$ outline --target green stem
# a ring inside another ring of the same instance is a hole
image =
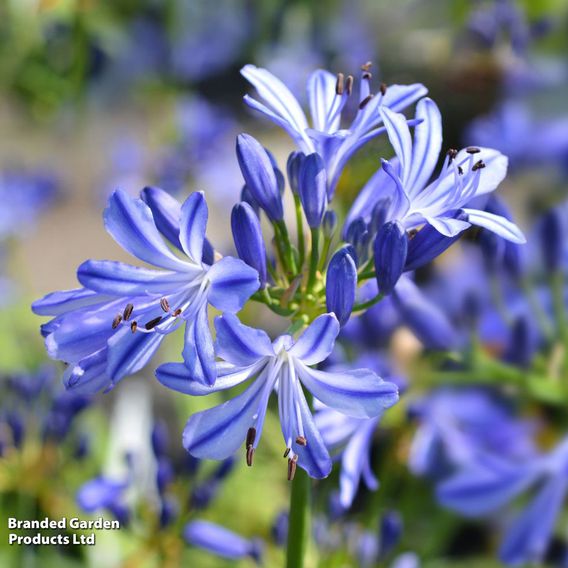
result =
[[[307,291],[310,292],[313,288],[315,283],[318,264],[319,256],[319,240],[320,232],[319,228],[312,228],[311,233],[312,238],[311,249],[310,264],[308,281],[307,286]]]
[[[293,275],[297,274],[297,269],[293,251],[286,226],[284,221],[277,221],[274,225],[277,238],[277,242],[281,242],[284,247],[280,249],[283,255],[283,260],[285,268]]]
[[[306,550],[308,541],[310,518],[310,479],[306,472],[302,469],[298,467],[292,485],[290,504],[288,536],[286,558],[286,568],[303,568]]]
[[[353,308],[352,312],[354,313],[356,312],[365,311],[379,302],[384,298],[384,294],[376,294],[378,295],[366,302],[360,304],[356,304]]]
[[[299,264],[300,268],[302,267],[304,262],[305,256],[305,238],[304,234],[303,213],[302,207],[299,195],[295,194],[294,196],[295,204],[296,218],[297,232],[299,255]]]
[[[325,265],[329,252],[332,240],[332,238],[330,237],[325,237],[322,252],[318,266],[318,270],[320,270],[320,272],[323,272]]]

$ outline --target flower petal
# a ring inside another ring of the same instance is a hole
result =
[[[243,262],[242,260],[231,257],[224,257],[213,265],[207,272],[207,278],[211,284],[208,293],[208,302],[220,311],[227,312],[238,312],[243,306],[253,293],[259,289],[260,285],[259,277],[257,271]]]
[[[455,237],[471,226],[471,223],[465,220],[447,216],[440,216],[436,217],[428,216],[424,218],[428,223],[442,235],[449,238]]]
[[[400,112],[428,93],[428,89],[423,85],[419,83],[407,85],[399,85],[397,84],[389,85],[382,101],[383,106],[388,107],[391,111]]]
[[[288,351],[290,355],[302,361],[307,365],[311,365],[319,363],[326,359],[332,351],[335,343],[335,340],[340,330],[339,322],[334,314],[323,314],[315,319],[296,341]]]
[[[203,192],[193,192],[186,200],[182,206],[181,211],[179,239],[184,251],[194,263],[200,264],[203,256],[203,249],[208,218],[208,209]]]
[[[409,128],[406,119],[402,114],[394,112],[386,107],[381,107],[381,115],[386,128],[389,140],[400,162],[401,168],[401,172],[400,177],[404,188],[406,189],[411,171],[412,161],[412,141]]]
[[[358,418],[371,418],[379,415],[398,401],[398,390],[395,384],[385,381],[369,369],[360,369],[348,371],[328,372],[311,369],[297,359],[295,363],[300,377],[305,386],[318,400],[342,413]]]
[[[155,187],[145,187],[140,194],[141,198],[151,210],[156,225],[158,229],[173,245],[182,251],[182,247],[179,238],[180,231],[181,205],[178,200],[162,189]]]
[[[106,372],[107,357],[108,353],[106,347],[84,358],[74,365],[70,365],[66,370],[63,376],[63,381],[66,389],[71,390],[78,393],[93,394],[101,390],[109,385],[111,381]]]
[[[325,70],[320,69],[313,72],[308,79],[307,88],[311,114],[314,129],[324,132],[332,132],[337,130],[339,126],[339,114],[337,114],[330,125],[329,121],[336,99],[341,97],[336,94],[336,86],[337,78],[331,73]]]
[[[473,209],[462,209],[468,216],[468,221],[475,225],[483,227],[508,241],[519,244],[526,243],[526,239],[518,227],[513,223],[504,217],[487,212]]]
[[[218,356],[234,365],[243,366],[251,365],[260,359],[266,357],[272,357],[275,355],[272,343],[266,333],[262,330],[243,325],[236,315],[226,313],[215,319],[216,337],[216,352]]]
[[[32,305],[32,309],[35,314],[45,316],[47,315],[54,316],[60,315],[73,310],[91,306],[108,301],[108,297],[102,296],[95,291],[83,288],[53,292],[36,301]]]
[[[208,320],[208,314],[207,305],[205,302],[198,310],[193,319],[186,322],[185,338],[184,342],[183,355],[184,362],[189,372],[191,379],[202,383],[206,385],[214,385],[216,377],[215,353]]]

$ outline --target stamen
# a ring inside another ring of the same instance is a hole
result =
[[[373,65],[372,61],[367,61],[365,64],[361,65],[361,70],[364,71],[368,72],[372,66]]]
[[[382,82],[379,87],[379,90],[380,94],[384,96],[387,90],[387,85],[383,82]]]
[[[299,456],[295,455],[293,457],[288,460],[288,481],[292,481],[294,479],[297,467],[297,463],[298,457]]]
[[[297,444],[304,447],[307,446],[307,439],[303,436],[298,436],[295,441],[296,441]]]
[[[475,163],[472,167],[472,171],[476,171],[482,169],[486,167],[486,164],[482,161],[484,160],[479,160],[479,161]]]
[[[170,306],[168,301],[167,298],[163,297],[160,301],[160,305],[163,311],[167,313],[170,311]]]
[[[359,105],[359,109],[364,109],[364,108],[371,100],[374,96],[373,94],[370,94],[362,100]]]
[[[466,152],[470,154],[475,154],[480,152],[481,151],[480,148],[476,147],[468,147],[467,149],[466,147]]]
[[[252,447],[254,443],[256,438],[256,428],[252,427],[248,429],[246,437],[246,446],[247,448]]]
[[[364,72],[362,76],[362,79],[371,81],[370,80],[372,79],[372,74],[369,72]]]
[[[351,95],[353,87],[353,82],[354,80],[352,75],[349,75],[346,80],[345,87],[346,91],[348,95]]]
[[[123,319],[121,314],[117,314],[113,320],[112,325],[112,329],[116,329],[120,324],[122,320]]]
[[[134,308],[133,304],[129,303],[125,308],[123,314],[123,319],[126,321],[128,321],[132,314]]]
[[[145,324],[145,328],[146,330],[150,330],[157,326],[158,325],[162,319],[162,316],[159,316],[151,320]]]
[[[179,308],[175,310],[172,315],[174,316],[172,317],[177,317],[182,313],[182,309],[180,308]]]
[[[457,149],[451,148],[447,151],[447,155],[451,161],[455,159],[458,153]]]
[[[290,447],[287,447],[283,455],[284,458],[288,457],[289,453],[290,453],[291,449]]]
[[[130,328],[131,328],[132,333],[135,333],[137,330],[137,323],[136,321],[132,321]]]
[[[338,73],[337,76],[336,88],[335,90],[337,95],[342,95],[344,92],[344,77],[343,73]]]
[[[256,449],[251,446],[246,449],[246,460],[247,466],[252,467],[253,463],[253,459],[255,451],[255,450]]]
[[[464,172],[462,167],[460,166],[458,166],[458,171],[459,175],[463,175]]]

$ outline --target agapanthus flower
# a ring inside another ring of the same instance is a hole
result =
[[[77,494],[76,499],[80,508],[89,513],[93,513],[102,510],[106,510],[113,514],[120,524],[124,526],[128,523],[130,516],[130,512],[126,503],[125,494],[129,487],[131,479],[127,478],[119,480],[104,476],[100,476],[89,481],[82,485]]]
[[[346,163],[356,151],[373,138],[385,132],[379,110],[385,106],[395,111],[401,111],[425,95],[427,90],[422,84],[380,86],[376,94],[371,92],[371,81],[370,64],[363,65],[358,93],[353,95],[354,80],[351,75],[345,77],[341,73],[336,76],[326,70],[317,70],[310,75],[307,86],[312,123],[311,127],[297,99],[283,82],[267,70],[248,64],[240,72],[254,86],[263,103],[245,94],[244,99],[247,105],[260,112],[288,133],[301,151],[307,154],[317,152],[323,160],[327,171],[328,193],[330,198]],[[358,102],[358,112],[349,126],[342,127],[341,122],[343,109],[351,96],[356,97]]]
[[[207,317],[209,304],[222,311],[236,312],[259,286],[257,272],[238,259],[227,256],[214,263],[212,249],[205,237],[208,210],[203,194],[195,192],[181,205],[166,193],[155,188],[145,188],[140,199],[133,199],[119,189],[112,195],[104,215],[106,229],[116,242],[138,259],[158,268],[154,269],[133,266],[122,262],[89,260],[78,268],[78,279],[84,288],[53,293],[34,303],[33,308],[36,314],[56,316],[42,327],[49,356],[69,362],[64,378],[67,387],[93,392],[103,388],[111,388],[124,377],[138,371],[148,363],[166,335],[185,324],[184,360],[194,379],[212,385],[216,377],[215,355]]]
[[[500,549],[500,558],[506,565],[519,566],[542,562],[552,538],[554,526],[568,491],[568,443],[565,439],[549,453],[520,463],[504,459],[499,455],[492,455],[460,471],[438,486],[438,497],[442,504],[467,516],[483,516],[499,510],[525,492],[536,487],[536,494],[533,499],[507,528]]]
[[[460,151],[449,150],[439,176],[430,181],[439,158],[442,141],[441,116],[437,106],[431,99],[425,98],[417,104],[416,119],[422,121],[415,127],[413,143],[406,117],[383,106],[380,111],[388,136],[397,158],[391,162],[382,160],[383,167],[372,177],[354,202],[346,221],[346,229],[358,219],[363,218],[369,224],[371,213],[379,200],[389,199],[386,221],[397,221],[407,230],[417,229],[426,224],[431,225],[445,237],[454,237],[472,225],[478,225],[496,233],[505,239],[519,243],[525,242],[524,236],[512,222],[501,216],[468,206],[474,199],[494,191],[507,173],[507,158],[498,151],[486,148],[469,147]],[[459,209],[467,216],[464,220],[456,216]]]
[[[326,359],[332,351],[339,329],[339,323],[333,314],[320,315],[296,340],[290,335],[282,335],[272,342],[264,331],[243,325],[235,315],[226,314],[216,319],[216,353],[223,361],[218,364],[218,380],[212,388],[193,380],[186,366],[176,363],[163,364],[157,371],[158,379],[168,387],[191,395],[204,395],[216,391],[229,389],[248,380],[254,379],[243,393],[218,406],[191,416],[184,430],[183,441],[185,448],[193,455],[200,458],[225,459],[231,455],[246,441],[247,464],[251,465],[254,453],[260,440],[268,402],[273,390],[277,391],[281,425],[288,459],[288,477],[292,478],[298,465],[303,468],[313,477],[322,478],[328,476],[332,465],[328,451],[315,424],[303,391],[302,384],[320,402],[345,414],[358,418],[372,418],[397,402],[398,394],[396,385],[382,380],[377,374],[368,369],[327,372],[310,368]]]

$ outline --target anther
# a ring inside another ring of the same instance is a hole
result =
[[[288,460],[288,480],[291,481],[294,479],[297,467],[297,463],[298,457],[299,456],[295,455],[293,457]]]
[[[380,94],[384,96],[387,90],[387,85],[385,83],[381,83],[379,87]]]
[[[246,445],[247,449],[253,445],[255,441],[256,437],[256,428],[252,427],[248,429],[246,437]]]
[[[372,66],[372,61],[367,61],[365,64],[361,65],[361,70],[364,71],[368,72]]]
[[[246,460],[247,466],[252,467],[255,450],[252,446],[246,449]]]
[[[160,305],[163,311],[167,313],[170,311],[170,306],[168,301],[167,298],[163,297],[160,301]]]
[[[348,95],[351,95],[353,87],[353,76],[351,75],[349,75],[346,80],[345,84],[345,88]]]
[[[291,448],[287,447],[283,455],[284,458],[288,457],[289,454],[291,450]]]
[[[123,319],[126,321],[128,321],[132,314],[134,308],[133,304],[129,303],[125,308],[123,314]]]
[[[131,328],[132,333],[135,333],[137,330],[137,323],[136,321],[132,321],[130,328]]]
[[[475,154],[480,152],[481,151],[480,148],[471,146],[471,147],[466,148],[466,152],[470,154]]]
[[[121,314],[117,314],[113,320],[112,325],[112,329],[116,329],[118,327],[122,320],[123,319]]]
[[[369,82],[372,78],[372,74],[369,72],[364,72],[362,75],[362,79],[369,80]]]
[[[151,320],[145,324],[145,328],[146,330],[150,330],[157,326],[160,322],[162,320],[162,316],[159,316]]]
[[[479,161],[475,163],[472,167],[472,171],[476,171],[482,169],[486,167],[486,164],[482,161],[484,160],[479,160]]]
[[[337,95],[342,95],[344,91],[344,77],[343,73],[338,73],[337,76],[336,86],[335,91]]]
[[[447,151],[447,155],[451,161],[455,159],[458,153],[457,149],[451,148]]]
[[[174,316],[172,317],[177,317],[182,313],[182,309],[180,308],[179,308],[175,310],[172,315]]]
[[[296,441],[297,444],[304,447],[307,445],[307,439],[303,436],[298,436],[295,441]]]
[[[458,166],[458,171],[459,175],[463,175],[464,171],[463,173],[463,168],[460,166]]]
[[[374,96],[373,94],[370,94],[362,100],[359,105],[359,109],[364,109],[364,108],[371,100]]]

